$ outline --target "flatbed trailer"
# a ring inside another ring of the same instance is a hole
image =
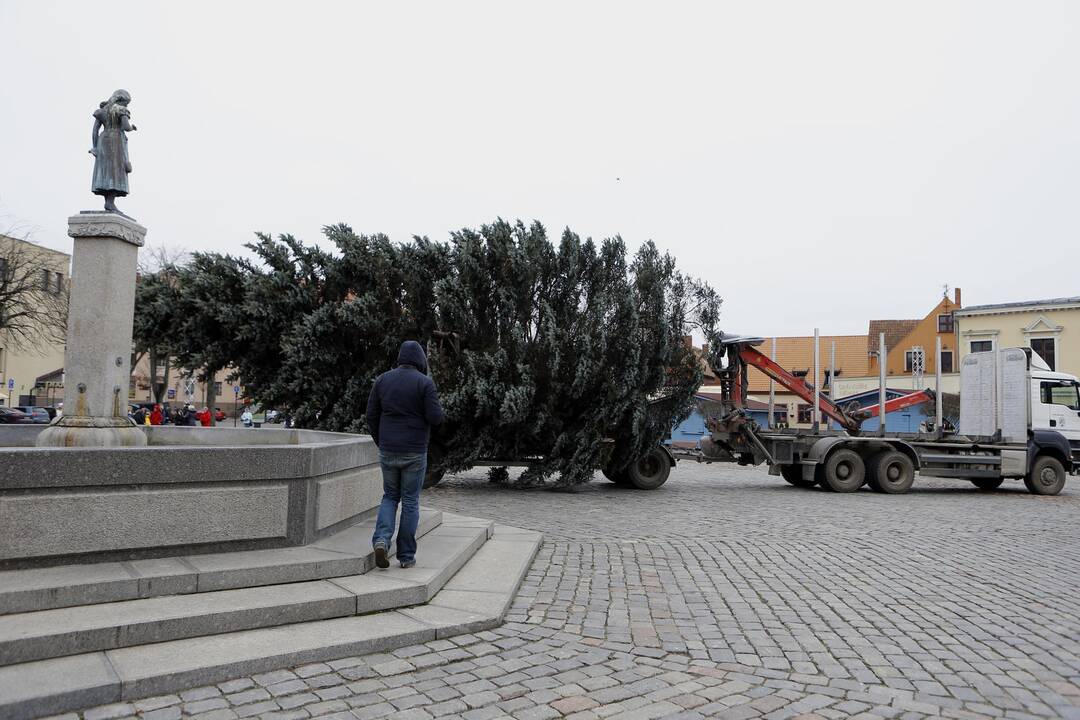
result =
[[[1066,406],[1074,418],[1080,416],[1080,383],[1033,360],[1030,349],[1013,348],[965,356],[965,368],[984,384],[962,408],[961,430],[965,429],[964,410],[972,417],[972,427],[994,429],[988,434],[945,433],[939,412],[932,433],[861,432],[862,420],[899,408],[936,399],[934,393],[925,389],[869,408],[841,408],[801,379],[789,374],[754,348],[761,338],[725,337],[722,342],[727,361],[723,368],[714,368],[721,380],[721,416],[707,419],[708,437],[703,439],[699,450],[679,456],[704,462],[734,462],[746,465],[768,464],[770,472],[797,486],[821,485],[836,492],[854,492],[865,484],[882,493],[902,493],[910,490],[916,475],[966,479],[982,489],[994,489],[1010,478],[1021,478],[1033,494],[1054,495],[1063,489],[1067,475],[1080,472],[1080,436],[1071,440],[1051,421],[1047,429],[1032,424],[1034,398],[1041,398],[1048,384],[1054,385],[1047,397],[1074,400]],[[746,368],[752,365],[799,396],[814,401],[821,412],[844,429],[763,429],[744,412],[746,392]]]

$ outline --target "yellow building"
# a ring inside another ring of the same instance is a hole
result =
[[[62,391],[57,388],[59,374],[64,366],[64,343],[46,343],[28,344],[10,333],[0,330],[0,405],[48,405],[51,399],[61,399]],[[53,250],[16,238],[0,235],[0,296],[17,284],[26,285],[27,280],[41,286],[34,291],[57,296],[66,296],[71,264],[70,254]]]
[[[961,290],[956,288],[953,299],[944,296],[932,310],[921,319],[909,320],[876,320],[870,322],[868,333],[868,345],[870,350],[877,351],[881,332],[885,332],[887,353],[886,364],[886,376],[896,376],[911,375],[920,370],[924,376],[933,376],[936,372],[936,339],[941,338],[942,354],[942,374],[955,373],[959,369],[958,342],[955,326],[954,313],[961,308]],[[877,355],[870,358],[869,373],[875,375],[879,374]]]
[[[962,356],[969,353],[1008,347],[1029,347],[1043,358],[1052,369],[1080,376],[1080,297],[1062,298],[967,307],[955,313]]]

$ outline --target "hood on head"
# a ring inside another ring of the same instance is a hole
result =
[[[409,340],[402,343],[399,350],[397,361],[397,365],[407,364],[415,366],[420,372],[427,373],[427,359],[423,349],[419,343],[413,340]]]

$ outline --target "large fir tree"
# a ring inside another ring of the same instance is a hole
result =
[[[392,366],[401,341],[414,338],[425,345],[449,420],[435,435],[445,469],[460,470],[481,459],[532,460],[532,477],[555,475],[562,484],[586,482],[599,466],[618,471],[649,451],[687,411],[701,379],[701,364],[681,338],[695,326],[713,331],[720,301],[712,287],[678,273],[673,259],[648,242],[630,259],[619,237],[596,243],[565,230],[555,246],[541,224],[499,222],[452,234],[448,245],[422,238],[396,245],[383,235],[361,236],[345,225],[328,226],[324,232],[338,250],[333,254],[283,235],[276,240],[262,234],[251,246],[254,262],[211,253],[197,254],[180,275],[175,317],[180,318],[175,352],[186,367],[234,367],[250,395],[268,406],[288,409],[302,426],[348,431],[364,431],[364,409],[374,377]]]

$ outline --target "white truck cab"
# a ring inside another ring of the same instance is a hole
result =
[[[1080,380],[1069,374],[1052,371],[1036,353],[1031,354],[1030,384],[1031,388],[1031,425],[1033,430],[1038,429],[1053,430],[1062,434],[1072,444],[1080,444]]]

